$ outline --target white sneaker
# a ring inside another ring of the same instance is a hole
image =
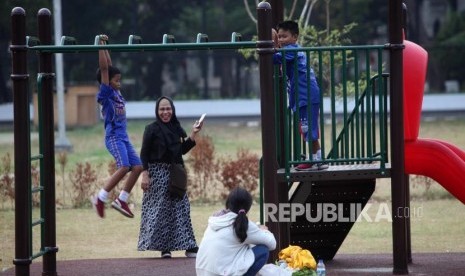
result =
[[[325,170],[329,168],[329,164],[321,162],[320,163],[316,163],[316,164],[318,168],[318,170]]]

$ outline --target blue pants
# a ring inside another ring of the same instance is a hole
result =
[[[255,259],[254,263],[252,265],[244,275],[245,276],[252,276],[256,275],[261,268],[265,265],[268,259],[269,255],[269,248],[264,245],[256,245],[256,246],[252,248],[253,254],[254,252]]]
[[[310,114],[309,110],[307,110],[307,106],[302,106],[299,108],[300,124],[300,130],[303,137],[306,142],[308,142],[311,137],[311,141],[317,141],[319,138],[319,113],[320,105],[318,104],[312,104],[311,112],[311,116],[309,116]],[[310,118],[311,120],[311,129],[309,132],[308,127],[308,123]],[[311,132],[311,136],[310,138],[310,134]]]

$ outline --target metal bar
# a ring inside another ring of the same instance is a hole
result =
[[[319,80],[318,83],[320,90],[320,119],[319,123],[321,127],[320,134],[320,141],[321,155],[324,160],[326,158],[325,145],[325,131],[324,114],[323,93],[324,89],[323,82],[323,62],[322,51],[317,51],[318,55],[318,69],[319,75],[317,80]]]
[[[260,224],[264,225],[264,194],[263,175],[263,162],[262,158],[260,158],[259,163],[259,176],[260,174],[259,183],[259,190],[260,196],[259,201],[260,205]]]
[[[376,152],[377,145],[376,140],[377,142],[376,128],[377,130],[376,111],[377,111],[376,106],[376,91],[377,83],[379,82],[379,78],[377,78],[371,90],[372,91],[371,95],[372,95],[371,99],[371,103],[372,109],[371,107],[372,113],[371,117],[372,125],[372,138],[371,136],[372,145],[371,150],[372,148],[372,153]]]
[[[36,253],[32,254],[31,259],[31,260],[41,257],[48,252],[44,251],[40,250],[42,251],[40,251]]]
[[[175,43],[175,37],[172,35],[168,34],[164,34],[163,36],[162,43],[164,44]]]
[[[44,190],[43,187],[35,187],[31,189],[31,193],[33,194],[34,193],[40,192]]]
[[[313,116],[312,112],[311,89],[311,72],[310,59],[311,61],[310,53],[309,51],[305,51],[306,59],[306,65],[305,63],[307,75],[306,73],[307,92],[306,90],[307,98],[306,111],[307,125],[307,134],[308,138],[306,142],[306,144],[308,148],[308,152],[309,160],[313,160],[313,141],[311,133],[312,133],[312,129],[313,125],[312,122]],[[305,147],[303,148],[304,152],[306,156],[307,151]],[[297,72],[295,76],[299,76]],[[305,141],[305,138],[302,139]],[[300,95],[300,90],[299,93]],[[304,145],[305,146],[305,142]]]
[[[56,248],[52,248],[46,247],[42,249],[39,252],[35,253],[31,256],[31,260],[45,255],[46,254],[52,252],[56,252]],[[43,273],[42,275],[44,275]]]
[[[366,109],[365,102],[363,102],[362,101],[360,111],[361,109],[361,155],[365,157],[366,151],[366,141],[365,143],[366,137],[365,138],[366,129],[366,118],[365,113],[366,115]],[[365,94],[371,85],[372,79],[371,81],[370,62],[370,51],[366,50],[365,53],[365,73],[367,80],[365,81],[367,81],[365,89]]]
[[[45,221],[42,217],[41,219],[39,219],[35,221],[34,220],[31,224],[32,227],[39,225],[40,225]]]
[[[53,76],[52,53],[48,52],[41,52],[39,55],[39,74],[44,74],[45,77],[42,82],[42,105],[40,117],[43,125],[41,139],[40,143],[42,148],[43,159],[41,162],[41,184],[44,188],[43,196],[41,202],[41,208],[42,216],[45,221],[42,225],[42,232],[41,230],[42,241],[41,248],[56,248],[56,224],[55,201],[55,181],[54,122],[53,93]],[[39,39],[43,45],[52,45],[52,21],[51,12],[44,8],[39,10],[37,15],[38,27],[38,35]],[[57,275],[56,256],[56,250],[49,250],[43,257],[43,276],[52,276]]]
[[[15,258],[13,262],[15,266],[15,271],[17,276],[29,275],[31,260],[29,259],[30,253],[30,235],[31,229],[29,225],[30,210],[27,205],[30,201],[30,187],[29,182],[31,178],[30,141],[30,126],[29,107],[28,84],[29,75],[27,73],[27,57],[26,34],[26,14],[23,8],[17,7],[11,10],[11,43],[10,50],[12,54],[12,72],[11,76],[13,87],[14,120],[14,149],[15,155],[14,159],[15,191]]]
[[[289,137],[287,131],[289,127],[287,119],[288,118],[287,111],[288,111],[287,104],[287,94],[284,88],[284,77],[281,73],[278,65],[274,65],[274,94],[277,100],[276,101],[277,127],[277,147],[279,167],[284,167],[288,176],[290,172],[289,162],[290,157],[290,150]]]
[[[278,23],[282,22],[284,17],[284,1],[280,0],[271,0],[267,2],[269,2],[273,8],[272,11],[272,27],[276,27]]]
[[[231,43],[233,43],[237,42],[242,41],[242,35],[240,33],[234,32],[233,32],[231,36]]]
[[[71,53],[92,52],[96,52],[101,49],[106,49],[115,52],[128,52],[151,51],[170,51],[193,50],[205,50],[228,49],[237,49],[256,48],[256,42],[250,41],[240,41],[238,42],[210,42],[188,43],[176,43],[154,44],[117,44],[95,45],[74,45],[54,46],[42,45],[29,47],[30,50],[47,53]]]
[[[389,49],[389,45],[342,45],[338,46],[326,46],[310,47],[288,48],[284,50],[285,49],[276,49],[276,51],[296,52],[303,51],[326,51],[330,52],[331,51],[358,50],[362,50],[366,49],[370,50],[381,49]]]
[[[355,115],[355,123],[354,121],[355,129],[355,143],[356,151],[355,155],[358,157],[362,156],[361,155],[361,148],[360,150],[361,145],[360,141],[361,137],[360,132],[361,134],[360,119],[360,110],[359,106],[356,106]],[[360,87],[359,78],[359,54],[358,56],[359,51],[355,49],[354,54],[354,72],[355,86],[354,97],[357,102],[358,102],[360,90],[359,92]],[[367,77],[367,84],[368,82],[368,75]]]
[[[276,175],[277,171],[277,164],[275,124],[275,118],[273,111],[275,104],[275,99],[273,93],[269,93],[273,88],[273,69],[272,54],[274,53],[273,46],[273,42],[271,38],[271,5],[267,2],[260,2],[257,7],[258,29],[257,51],[259,55],[260,89],[262,140],[262,147],[264,191],[264,202],[278,206],[279,202],[278,192],[279,194],[280,186],[287,191],[286,185],[277,185]],[[281,223],[268,221],[267,226],[277,239],[278,248],[289,243],[289,237],[284,236],[289,232],[280,230],[290,226]],[[270,255],[269,260],[273,261],[277,259],[279,250],[273,250]]]
[[[334,52],[332,49],[330,52],[330,88],[331,110],[331,114],[336,114],[336,108],[335,104],[336,102],[335,80],[334,57]],[[339,150],[337,147],[336,132],[336,116],[332,116],[331,120],[332,124],[332,129],[331,134],[333,150],[333,154],[332,158],[336,158],[339,154]]]
[[[377,50],[378,58],[378,80],[377,84],[378,94],[377,93],[378,98],[378,102],[379,132],[379,138],[380,150],[382,157],[385,157],[386,152],[385,153],[386,146],[385,137],[386,127],[384,119],[385,115],[384,102],[384,95],[387,92],[383,90],[384,86],[383,70],[382,66],[382,50]],[[381,166],[384,167],[385,165],[385,158],[382,159]]]
[[[39,160],[43,158],[43,155],[41,154],[36,154],[38,155],[31,156],[31,161]]]
[[[370,82],[370,87],[367,87],[366,100],[366,148],[366,152],[367,156],[372,156],[372,135],[373,131],[372,120],[372,103],[371,99],[373,96],[372,90],[373,84],[372,86],[373,81]]]
[[[140,36],[134,35],[130,35],[128,39],[128,44],[130,45],[137,44],[141,44],[142,42],[142,38]]]
[[[385,92],[383,96],[384,98],[384,109],[385,113],[384,120],[384,125],[386,129],[386,130],[384,134],[385,138],[385,148],[386,152],[384,153],[386,162],[387,164],[389,161],[389,156],[388,152],[389,148],[388,133],[389,132],[388,125],[388,99],[388,80],[389,74],[384,72],[383,76],[384,92]]]
[[[300,94],[299,87],[298,58],[298,54],[296,51],[295,53],[292,65],[293,65],[293,84],[293,88],[294,96],[295,110],[293,114],[294,118],[294,126],[300,126]],[[302,153],[307,154],[305,141],[302,137],[298,131],[298,127],[293,128],[294,132],[295,144],[294,160],[296,158],[301,159]]]
[[[343,123],[344,127],[345,139],[343,140],[344,146],[345,151],[343,152],[344,156],[349,157],[349,135],[348,130],[349,132],[348,123],[348,110],[347,103],[348,105],[347,98],[347,85],[344,85],[347,83],[346,70],[347,63],[346,62],[346,58],[347,58],[345,50],[342,50],[342,83],[344,84],[342,89],[343,89],[342,93],[344,94],[342,95],[343,101],[343,117],[344,121]]]
[[[284,146],[283,144],[285,155],[286,171],[289,175],[290,170],[289,166],[289,162],[292,158],[291,147],[293,148],[291,143],[292,139],[291,128],[292,123],[291,123],[287,105],[287,77],[286,73],[287,69],[284,54],[282,58],[281,64],[283,64],[282,68],[282,72],[279,72],[279,66],[276,66],[277,74],[281,73],[281,77],[275,78],[276,85],[278,88],[277,93],[277,97],[282,100],[278,101],[281,103],[281,108],[283,111],[284,133]]]
[[[370,163],[378,161],[382,161],[382,159],[381,157],[377,157],[375,156],[380,156],[378,155],[374,156],[376,157],[366,157],[354,158],[350,158],[344,157],[331,159],[330,161],[333,162],[349,163],[364,162],[370,162]],[[305,160],[307,161],[289,161],[290,164],[311,163],[314,161]]]
[[[189,43],[172,43],[150,44],[120,44],[92,45],[58,45],[60,46],[41,45],[27,47],[31,50],[40,52],[61,53],[95,52],[101,49],[106,49],[115,52],[127,52],[150,51],[169,51],[192,50],[204,50],[227,49],[236,49],[255,48],[256,43],[252,41],[237,41],[235,42],[211,42]],[[303,47],[296,49],[286,49],[285,51],[292,52],[293,51],[318,51],[345,50],[368,49],[387,49],[388,45],[373,45],[353,46],[347,46]],[[277,49],[277,51],[284,51],[283,49]]]
[[[403,90],[403,52],[401,47],[392,47],[390,50],[390,103],[391,145],[391,160],[392,171],[391,180],[392,210],[398,210],[398,208],[405,208],[407,205],[406,195],[407,189],[405,181],[404,154]],[[393,274],[408,274],[407,223],[406,218],[397,216],[393,212],[392,217],[393,221],[392,226],[393,248]],[[389,41],[391,45],[397,46],[402,45],[403,41],[402,34],[402,0],[391,0],[389,3]]]
[[[44,112],[43,107],[44,107],[43,100],[42,84],[45,74],[38,73],[37,78],[37,102],[38,112],[37,110],[38,118],[37,117],[38,125],[39,149],[39,153],[42,157],[39,161],[39,171],[42,172],[44,171],[44,163],[43,161],[44,157],[43,153],[44,141],[43,137],[44,133],[43,126],[44,126],[43,121],[44,116],[43,115]],[[42,219],[44,216],[44,210],[43,206],[44,202],[44,188],[42,185],[44,178],[45,174],[40,172],[39,179],[39,186],[32,188],[32,193],[40,192],[39,196],[40,198],[39,205],[40,203],[40,215]],[[45,225],[41,224],[40,235],[40,248],[42,249],[44,242],[44,226]],[[31,259],[34,259],[37,254],[34,254],[33,245],[33,229],[31,232],[31,252],[32,254]],[[34,225],[32,215],[30,219],[31,222],[30,227],[32,228]],[[32,201],[29,203],[29,207],[32,211],[33,206]],[[29,185],[33,187],[32,178]],[[41,40],[37,38],[39,41]],[[39,255],[42,256],[42,254]]]

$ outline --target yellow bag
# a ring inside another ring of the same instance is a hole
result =
[[[280,260],[285,260],[289,267],[296,269],[301,269],[305,267],[315,270],[316,268],[316,262],[314,258],[309,250],[303,249],[299,246],[293,246],[291,245],[283,249],[279,252],[278,256]]]

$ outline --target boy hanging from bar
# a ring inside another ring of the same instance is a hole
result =
[[[142,163],[129,138],[127,132],[127,124],[125,104],[126,102],[120,91],[121,85],[121,73],[119,69],[112,65],[111,59],[108,50],[99,50],[99,68],[97,71],[97,79],[100,85],[100,89],[97,95],[97,101],[101,106],[101,114],[104,120],[105,134],[105,143],[106,147],[115,160],[117,169],[111,176],[98,193],[92,200],[95,209],[99,217],[103,218],[104,214],[105,204],[108,200],[108,195],[125,176],[130,172],[125,184],[118,197],[111,204],[111,206],[125,216],[131,218],[135,217],[127,204],[130,193],[143,169]],[[99,45],[105,45],[108,40],[108,36],[104,35],[99,35]]]

